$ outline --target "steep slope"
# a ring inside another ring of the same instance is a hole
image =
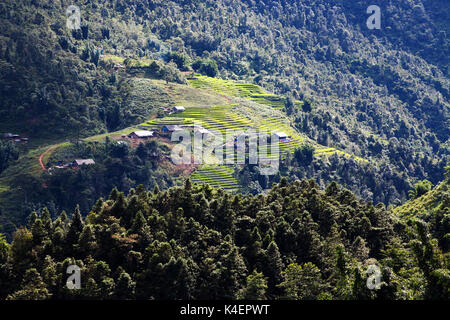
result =
[[[448,255],[450,251],[450,167],[447,167],[446,178],[441,183],[431,190],[421,196],[411,200],[398,207],[394,208],[393,213],[408,225],[410,226],[416,224],[418,220],[420,223],[424,222],[432,237],[437,239],[441,249]]]
[[[291,144],[297,146],[304,139],[321,148],[322,160],[315,159],[309,166],[295,163],[281,173],[292,178],[315,177],[323,188],[334,179],[366,199],[387,204],[405,202],[408,191],[417,180],[429,179],[434,185],[440,181],[449,157],[449,121],[448,32],[448,3],[444,1],[388,1],[380,5],[382,14],[382,30],[366,29],[368,1],[343,2],[330,0],[306,1],[233,0],[227,1],[161,1],[130,0],[75,2],[81,12],[81,29],[71,30],[66,27],[68,2],[64,1],[7,0],[0,3],[0,132],[26,133],[31,139],[28,149],[41,148],[51,144],[114,131],[149,120],[163,107],[175,103],[190,103],[198,108],[204,105],[222,106],[230,103],[225,96],[202,94],[198,101],[192,102],[196,93],[191,86],[205,86],[214,89],[213,82],[229,84],[226,94],[235,93],[243,98],[268,105],[284,113],[299,135]],[[2,175],[0,191],[20,194],[9,183],[20,165]],[[203,73],[202,78],[189,80],[191,87],[183,86],[184,94],[177,90],[187,83],[185,76],[190,70]],[[155,78],[170,81],[165,85],[153,86],[141,78]],[[330,155],[337,150],[353,155],[355,159],[344,159]],[[259,124],[267,127],[280,126],[280,120],[275,118]],[[245,115],[246,108],[238,108],[237,115]],[[370,159],[371,164],[362,164],[355,160]],[[26,146],[22,151],[22,159],[27,156]]]
[[[147,73],[184,81],[177,68],[184,71],[192,69],[212,75],[259,84],[267,91],[284,96],[295,105],[296,100],[312,99],[312,111],[306,112],[300,108],[290,108],[286,110],[300,131],[322,145],[335,147],[360,158],[375,157],[381,166],[406,174],[409,185],[422,178],[438,183],[449,153],[447,141],[449,137],[449,41],[445,32],[448,28],[448,3],[444,1],[389,1],[380,5],[382,16],[382,30],[369,30],[366,26],[368,1],[343,2],[334,0],[306,1],[214,1],[151,1],[133,0],[76,2],[80,9],[82,29],[73,32],[65,27],[67,3],[56,1],[8,1],[0,5],[0,16],[2,20],[0,60],[5,76],[2,81],[4,103],[0,105],[5,130],[30,130],[65,136],[69,131],[91,134],[122,128],[155,111],[148,107],[135,107],[126,100],[130,93],[128,83],[121,78],[109,80],[101,67],[100,55],[122,58],[111,61],[128,64],[130,72],[136,65],[136,60],[124,58],[146,58]],[[171,67],[161,70],[152,66],[151,59],[164,59],[172,62]],[[271,97],[257,93],[253,99],[270,101]],[[281,109],[282,105],[278,100],[270,102]],[[162,51],[163,46],[172,48],[171,52]],[[400,191],[391,198],[403,198]]]
[[[93,44],[85,32],[73,33],[66,26],[66,5],[58,1],[8,1],[0,3],[0,133],[11,132],[28,135],[33,140],[59,141],[76,136],[87,136],[120,129],[144,120],[160,106],[160,101],[134,101],[135,92],[139,89],[121,73],[111,72],[116,61],[102,58],[101,49],[97,44]],[[159,94],[163,100],[164,91]]]
[[[345,189],[332,182],[324,191],[311,179],[289,183],[284,178],[264,195],[231,195],[212,188],[194,186],[188,181],[181,187],[150,191],[140,187],[127,196],[114,189],[107,199],[99,199],[84,219],[78,206],[73,212],[71,220],[64,212],[52,220],[48,209],[44,209],[40,215],[32,213],[26,228],[18,229],[12,242],[7,243],[0,233],[0,299],[93,299],[137,299],[141,300],[220,299],[365,300],[397,300],[438,299],[447,300],[450,284],[448,251],[442,252],[424,224],[419,222],[417,230],[398,220],[383,206],[364,202]],[[84,280],[90,284],[78,290],[64,290],[67,276],[66,267],[74,264],[80,267]],[[380,269],[378,290],[370,290],[367,285],[374,265]],[[251,281],[256,277],[259,283],[257,291]]]
[[[448,178],[442,182],[434,188],[423,195],[415,199],[407,201],[406,203],[394,209],[394,213],[395,213],[403,217],[414,217],[423,219],[428,220],[436,211],[443,210],[448,214],[450,209],[450,179]]]

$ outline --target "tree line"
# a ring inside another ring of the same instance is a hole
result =
[[[448,257],[449,242],[448,203],[431,221],[403,219],[394,215],[381,204],[375,205],[363,201],[335,183],[330,183],[324,191],[312,180],[298,180],[290,183],[284,178],[266,194],[252,195],[231,195],[206,185],[193,186],[188,179],[183,187],[173,187],[163,191],[156,187],[153,191],[148,191],[142,186],[132,189],[126,196],[115,188],[107,199],[100,198],[84,217],[78,206],[70,216],[64,211],[54,220],[47,209],[30,215],[27,226],[17,229],[12,244],[0,239],[0,299],[271,299],[447,299],[450,285]],[[69,265],[77,265],[81,270],[81,290],[70,290],[66,287],[67,275],[66,270]],[[367,285],[369,267],[375,265],[380,269],[380,288],[371,291]]]

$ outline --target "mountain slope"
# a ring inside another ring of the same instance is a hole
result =
[[[382,14],[382,30],[367,30],[366,25],[368,1],[343,2],[330,0],[306,1],[233,0],[227,1],[161,1],[130,0],[74,2],[80,8],[82,29],[70,30],[66,27],[68,2],[62,1],[21,1],[5,0],[0,5],[0,133],[11,132],[31,136],[30,144],[21,148],[23,158],[31,150],[56,143],[111,132],[152,120],[162,106],[190,101],[177,98],[197,93],[192,87],[182,86],[187,83],[185,75],[193,71],[200,72],[217,82],[232,82],[230,89],[262,87],[248,96],[254,101],[267,104],[284,113],[301,138],[321,147],[324,156],[307,165],[287,159],[281,174],[297,179],[314,177],[323,188],[334,179],[366,199],[387,204],[398,204],[407,200],[407,193],[416,181],[426,179],[438,185],[449,158],[449,41],[445,32],[448,28],[448,3],[444,1],[388,1],[380,5]],[[250,177],[257,190],[268,188],[272,182],[246,167],[237,179],[243,181]],[[195,105],[226,105],[228,97],[203,94]],[[369,159],[371,164],[325,155],[339,150],[358,159]],[[20,167],[6,172],[0,179],[8,182],[0,187],[0,191],[16,192],[8,183],[16,176],[7,174]],[[164,85],[149,85],[148,78],[169,81]],[[270,119],[263,126],[279,125],[279,119]],[[248,109],[241,105],[235,112],[244,116]],[[170,46],[169,52],[161,49]]]

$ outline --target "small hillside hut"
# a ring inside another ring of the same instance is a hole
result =
[[[176,113],[180,113],[185,111],[185,107],[181,106],[177,106],[173,107],[173,112]]]
[[[135,139],[146,139],[152,137],[153,137],[154,133],[153,131],[141,130],[143,131],[135,131],[130,134],[129,135],[130,138]]]

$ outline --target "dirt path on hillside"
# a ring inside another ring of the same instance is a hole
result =
[[[43,157],[48,153],[56,148],[58,146],[52,146],[50,147],[39,156],[38,160],[42,170],[45,171],[46,171],[45,165],[44,165],[43,161]]]

